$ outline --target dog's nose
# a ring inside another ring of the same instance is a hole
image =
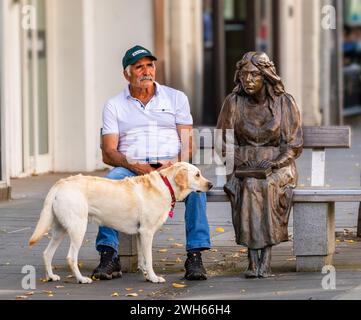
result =
[[[210,190],[213,186],[212,182],[208,182],[208,189]]]

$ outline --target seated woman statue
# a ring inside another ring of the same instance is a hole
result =
[[[227,140],[226,129],[233,129],[234,134],[232,155],[234,159],[234,171],[228,175],[224,189],[231,201],[232,213],[232,220],[235,231],[237,244],[248,247],[248,268],[245,273],[245,277],[271,277],[271,250],[272,246],[288,240],[288,222],[292,199],[292,190],[296,187],[298,177],[294,160],[301,154],[303,145],[303,137],[299,111],[293,97],[285,92],[281,79],[277,74],[273,63],[265,53],[257,52],[247,52],[237,64],[234,81],[236,85],[232,93],[226,97],[218,119],[217,129],[222,129],[222,142],[218,147],[218,151],[227,161],[226,148]]]

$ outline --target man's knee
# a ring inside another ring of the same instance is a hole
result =
[[[203,193],[194,192],[192,192],[187,196],[186,201],[200,201],[205,202],[206,200],[206,193],[202,192]]]

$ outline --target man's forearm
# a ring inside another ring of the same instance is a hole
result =
[[[129,169],[130,165],[125,155],[120,152],[116,150],[112,150],[104,151],[104,149],[102,153],[103,155],[103,162],[111,166],[116,167],[124,167]]]

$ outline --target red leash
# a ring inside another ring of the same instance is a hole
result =
[[[174,191],[168,179],[160,174],[161,177],[168,188],[170,192],[172,199],[171,206],[171,210],[169,212],[169,217],[171,217],[172,218],[174,214],[174,209],[176,201],[176,200],[175,196]]]

